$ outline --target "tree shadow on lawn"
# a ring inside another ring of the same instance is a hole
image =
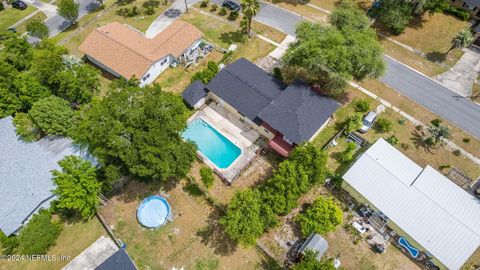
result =
[[[153,181],[149,182],[145,181],[141,181],[134,179],[129,179],[125,185],[116,195],[122,201],[126,203],[142,200],[147,197],[153,195],[158,194],[162,192],[168,192],[173,189],[178,185],[178,180],[170,178],[170,179],[163,181]]]
[[[446,52],[442,52],[434,51],[426,54],[426,58],[431,61],[434,62],[444,62],[446,59],[448,54]]]
[[[223,43],[227,44],[238,43],[243,43],[246,39],[246,35],[240,30],[236,30],[238,31],[225,32],[221,33],[219,38]]]
[[[223,256],[227,256],[233,254],[237,248],[238,244],[233,240],[226,235],[223,228],[219,223],[220,218],[223,211],[217,207],[214,207],[214,209],[209,215],[207,219],[207,226],[197,231],[196,235],[201,238],[201,243],[213,249],[215,254]]]
[[[425,152],[432,154],[436,154],[432,151],[435,147],[431,145],[426,142],[425,135],[417,130],[415,130],[411,133],[413,137],[411,139],[415,147],[418,149],[422,148]]]

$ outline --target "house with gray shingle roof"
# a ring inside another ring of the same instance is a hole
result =
[[[268,73],[246,59],[242,58],[226,66],[206,85],[195,82],[183,92],[184,101],[194,108],[199,108],[199,101],[203,102],[207,99],[211,99],[238,116],[243,121],[257,127],[261,135],[268,133],[269,147],[286,157],[295,146],[312,140],[328,123],[332,115],[336,111],[340,104],[331,98],[319,95],[307,86],[298,82],[292,84],[287,87]]]
[[[51,171],[60,169],[57,162],[69,155],[77,155],[92,160],[85,151],[73,145],[70,139],[62,137],[46,137],[37,142],[26,143],[17,137],[13,123],[13,119],[9,116],[0,120],[0,216],[0,229],[4,234],[8,236],[17,232],[29,219],[34,214],[40,209],[49,207],[51,202],[54,198],[52,191],[55,187],[52,181]]]

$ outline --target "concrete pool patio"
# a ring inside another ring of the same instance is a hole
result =
[[[243,169],[247,167],[256,155],[260,149],[259,145],[255,143],[260,137],[259,133],[246,123],[243,122],[236,116],[214,102],[210,102],[210,104],[204,106],[188,119],[188,123],[199,118],[206,122],[234,144],[241,149],[241,153],[229,167],[224,169],[219,168],[199,151],[196,151],[205,164],[215,170],[218,175],[229,184],[241,173]]]

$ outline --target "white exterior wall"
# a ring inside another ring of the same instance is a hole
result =
[[[118,78],[122,77],[121,75],[109,68],[94,58],[86,54],[86,58],[91,62],[97,66],[108,72]]]
[[[157,77],[165,70],[169,67],[171,62],[174,58],[170,55],[159,60],[153,64],[140,80],[140,86],[144,86],[153,82],[154,82]],[[166,61],[163,65],[161,64],[165,59]],[[149,75],[148,79],[145,77]]]
[[[190,50],[195,49],[199,46],[202,41],[202,39],[198,39],[197,41],[193,42],[191,46],[190,46],[185,50],[181,53],[180,58],[182,58],[182,55],[190,52]],[[183,59],[177,59],[180,61]]]

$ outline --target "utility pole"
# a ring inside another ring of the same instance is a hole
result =
[[[186,11],[186,13],[188,13],[188,9],[187,0],[184,0]]]

